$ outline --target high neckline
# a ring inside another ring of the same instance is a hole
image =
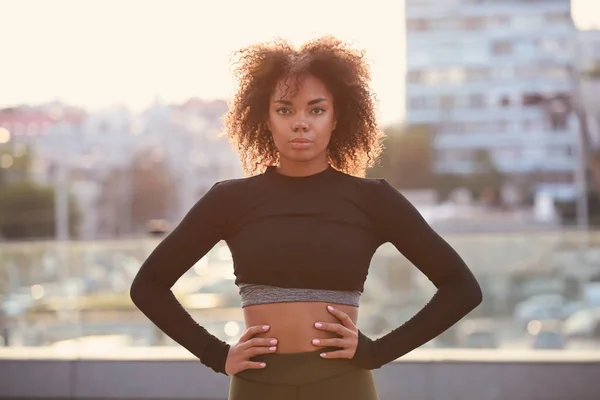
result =
[[[291,181],[304,181],[316,179],[327,175],[334,170],[329,163],[326,169],[316,173],[308,175],[300,176],[294,176],[282,174],[277,171],[277,166],[267,166],[265,173],[267,175],[272,176],[278,179],[286,180]]]

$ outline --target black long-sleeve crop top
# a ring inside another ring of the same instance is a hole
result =
[[[226,242],[233,256],[236,284],[246,283],[286,287],[362,291],[372,257],[380,245],[389,241],[439,288],[454,288],[452,292],[439,290],[430,303],[411,320],[375,342],[361,334],[355,359],[367,368],[377,368],[428,341],[451,326],[479,303],[481,294],[472,274],[459,256],[425,221],[412,205],[396,190],[384,180],[354,177],[329,167],[320,173],[303,177],[292,177],[279,174],[274,167],[269,167],[263,174],[216,183],[192,208],[177,227],[161,242],[144,263],[133,283],[131,293],[133,301],[158,327],[216,371],[223,372],[229,347],[198,325],[176,300],[170,289],[180,276],[222,239]]]

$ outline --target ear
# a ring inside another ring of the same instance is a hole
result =
[[[337,125],[337,119],[333,121],[333,126],[332,131],[334,131],[336,129]]]
[[[269,132],[271,132],[271,128],[268,118],[265,123],[267,128]]]

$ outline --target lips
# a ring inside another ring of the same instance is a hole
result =
[[[295,138],[291,140],[290,141],[290,147],[294,149],[300,150],[304,150],[312,148],[314,142],[308,139],[302,138]]]
[[[303,144],[312,143],[312,141],[307,139],[303,139],[297,138],[299,139],[293,139],[289,142],[294,143]]]

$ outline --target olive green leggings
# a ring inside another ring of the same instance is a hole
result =
[[[333,399],[354,400],[379,400],[371,371],[359,368],[352,361],[345,359],[323,359],[319,355],[323,350],[313,352],[284,354],[270,354],[254,357],[252,361],[263,361],[267,364],[265,368],[242,371],[231,378],[229,393],[229,400],[327,400]]]

